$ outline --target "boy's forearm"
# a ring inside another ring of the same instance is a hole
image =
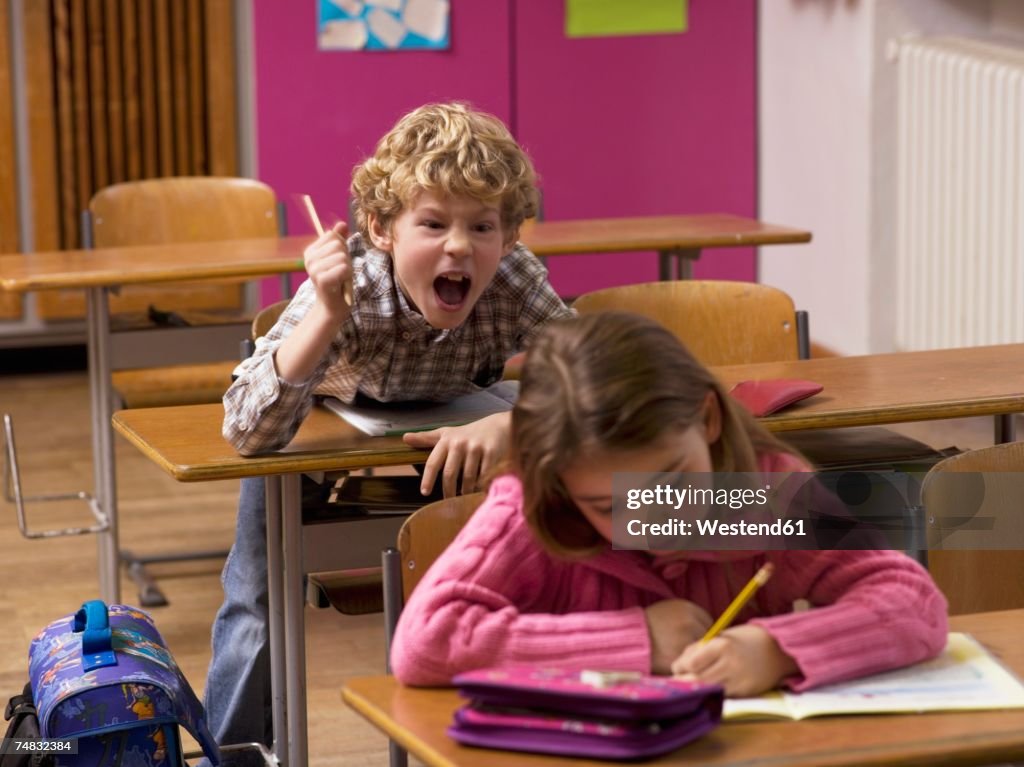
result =
[[[341,324],[346,318],[333,317],[323,309],[322,304],[315,304],[293,331],[280,345],[275,354],[275,365],[279,376],[286,381],[293,383],[300,383],[306,380],[315,370],[325,355]]]

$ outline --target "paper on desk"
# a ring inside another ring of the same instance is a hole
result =
[[[415,431],[424,431],[442,427],[466,424],[496,413],[510,411],[518,394],[518,381],[504,381],[480,391],[465,395],[443,404],[423,403],[375,403],[352,405],[333,397],[326,397],[323,402],[324,406],[367,434],[373,436],[394,436]]]
[[[722,717],[728,719],[755,717],[778,717],[796,719],[826,715],[1024,708],[1024,685],[984,649],[974,638],[962,633],[950,633],[945,651],[935,659],[903,668],[843,683],[826,686],[802,693],[773,692],[761,697],[726,699]]]

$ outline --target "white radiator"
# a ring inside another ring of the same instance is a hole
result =
[[[903,39],[898,49],[898,158],[897,348],[908,350],[956,347],[1024,341],[1024,50],[961,38]]]

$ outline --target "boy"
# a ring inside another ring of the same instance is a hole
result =
[[[421,399],[447,400],[499,380],[505,363],[546,321],[571,314],[547,282],[546,271],[525,247],[516,243],[521,223],[536,212],[536,178],[530,161],[499,120],[456,103],[424,106],[401,119],[378,143],[374,155],[355,169],[351,189],[359,232],[346,241],[347,227],[341,223],[320,237],[303,254],[308,278],[268,335],[258,340],[255,354],[238,366],[238,378],[225,395],[224,437],[245,455],[279,449],[290,441],[313,405],[314,395],[333,395],[350,402],[358,393],[380,401]],[[235,542],[222,575],[226,598],[213,627],[213,656],[206,686],[206,705],[212,731],[219,743],[270,742],[266,607],[265,503],[262,480],[243,480]],[[422,490],[428,494],[440,473],[445,496],[455,495],[460,474],[463,492],[475,489],[477,480],[502,458],[510,423],[506,412],[464,426],[406,435],[408,445],[433,449],[423,471]],[[353,306],[346,304],[344,285],[352,280]]]

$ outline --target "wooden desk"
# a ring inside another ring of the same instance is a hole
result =
[[[192,243],[0,255],[0,287],[15,292],[69,288],[85,288],[222,278],[246,278],[277,275],[291,271],[302,271],[302,252],[312,237],[292,237],[199,243]],[[811,232],[725,214],[708,214],[536,222],[525,226],[521,238],[537,256],[626,251],[656,251],[666,253],[701,250],[705,248],[751,246],[810,242]]]
[[[262,476],[266,478],[269,610],[275,751],[280,759],[287,755],[289,765],[307,765],[306,676],[302,577],[305,558],[301,518],[300,472],[365,468],[371,466],[406,465],[423,461],[429,453],[404,446],[400,438],[367,437],[336,415],[321,408],[314,408],[288,447],[277,453],[248,458],[241,457],[220,435],[224,408],[218,404],[125,410],[113,415],[113,427],[165,471],[180,481],[191,482]],[[370,559],[357,566],[378,565],[383,545],[371,547],[361,553]],[[367,523],[373,525],[395,524],[395,519],[384,517]],[[391,545],[398,530],[391,530]]]
[[[649,763],[657,765],[715,765],[835,767],[909,764],[924,765],[959,765],[990,764],[1024,758],[1024,710],[816,718],[797,722],[726,722],[702,739]],[[402,687],[392,676],[350,678],[342,690],[342,698],[352,708],[426,764],[438,767],[485,764],[491,767],[530,765],[550,767],[595,767],[609,763],[461,747],[444,733],[456,708],[464,702],[452,689],[415,689]],[[1024,610],[951,617],[951,629],[972,633],[1018,675],[1024,675],[1024,646],[1019,639],[1024,626]]]
[[[779,431],[996,414],[1024,411],[1024,344],[996,347],[721,367],[715,371],[728,385],[747,378],[798,377],[819,381],[827,387],[822,394],[763,420],[766,425]],[[240,458],[221,436],[222,409],[218,404],[123,411],[114,416],[114,427],[161,467],[180,481],[198,481],[268,475],[268,534],[279,528],[284,507],[283,553],[278,538],[271,539],[272,575],[281,563],[291,573],[302,560],[297,472],[411,463],[423,459],[426,454],[406,448],[397,438],[368,438],[324,410],[314,409],[291,444],[279,453],[253,458]],[[278,639],[278,647],[295,648],[286,657],[298,665],[287,669],[290,705],[288,721],[292,743],[305,742],[304,649],[301,641]],[[286,626],[289,636],[302,637],[301,579],[291,578],[279,604],[288,604],[286,616],[271,615],[271,625]],[[272,583],[272,601],[275,587],[280,595],[284,585]],[[293,725],[292,711],[300,724]]]
[[[0,255],[0,288],[14,292],[74,288],[85,289],[87,296],[87,325],[94,468],[94,498],[106,522],[106,530],[98,534],[99,595],[109,603],[120,602],[118,524],[116,500],[116,473],[110,420],[112,408],[111,372],[115,350],[111,338],[108,293],[122,285],[225,278],[251,278],[288,273],[301,268],[302,251],[311,238],[264,239],[164,245]],[[161,345],[152,349],[158,360],[167,347]],[[234,330],[234,354],[240,339]],[[164,331],[172,335],[181,329]]]
[[[818,382],[825,387],[821,393],[760,420],[766,427],[777,432],[797,430],[871,425],[989,415],[997,417],[996,442],[1012,440],[1012,420],[1008,414],[1024,412],[1024,344],[1005,345],[944,350],[816,359],[717,367],[713,370],[728,388],[742,380],[797,378]]]
[[[118,348],[112,341],[107,293],[123,285],[280,275],[302,270],[302,254],[311,237],[279,238],[0,255],[0,288],[16,293],[67,288],[86,290],[94,471],[94,496],[108,528],[98,535],[100,596],[110,603],[120,602],[118,524],[116,502],[116,473],[110,424],[112,392],[110,373],[117,365]],[[533,224],[523,232],[523,239],[540,256],[577,253],[657,250],[662,260],[662,277],[669,277],[668,262],[673,256],[680,261],[679,277],[689,276],[689,263],[699,256],[701,248],[807,242],[811,233],[724,214],[544,222]],[[167,353],[174,338],[196,329],[162,329],[160,343],[154,344],[141,332],[132,334],[131,353],[137,365],[171,364]],[[190,362],[221,361],[223,346],[210,346],[210,354],[202,358],[195,356],[196,342],[189,344]],[[241,339],[237,329],[221,330],[216,342],[233,344],[229,356],[233,356]]]
[[[277,452],[244,458],[220,435],[224,412],[222,404],[202,404],[156,408],[146,408],[118,411],[112,418],[113,428],[177,481],[196,482],[319,471],[407,465],[424,461],[430,452],[407,447],[400,437],[371,437],[364,434],[333,413],[321,407],[314,407],[289,445]]]
[[[692,275],[692,263],[698,259],[703,248],[750,246],[810,242],[811,232],[769,224],[728,214],[704,214],[562,221],[548,221],[526,224],[520,238],[539,256],[628,251],[658,251],[660,280],[671,279],[671,262],[676,261],[676,277],[687,280]]]

